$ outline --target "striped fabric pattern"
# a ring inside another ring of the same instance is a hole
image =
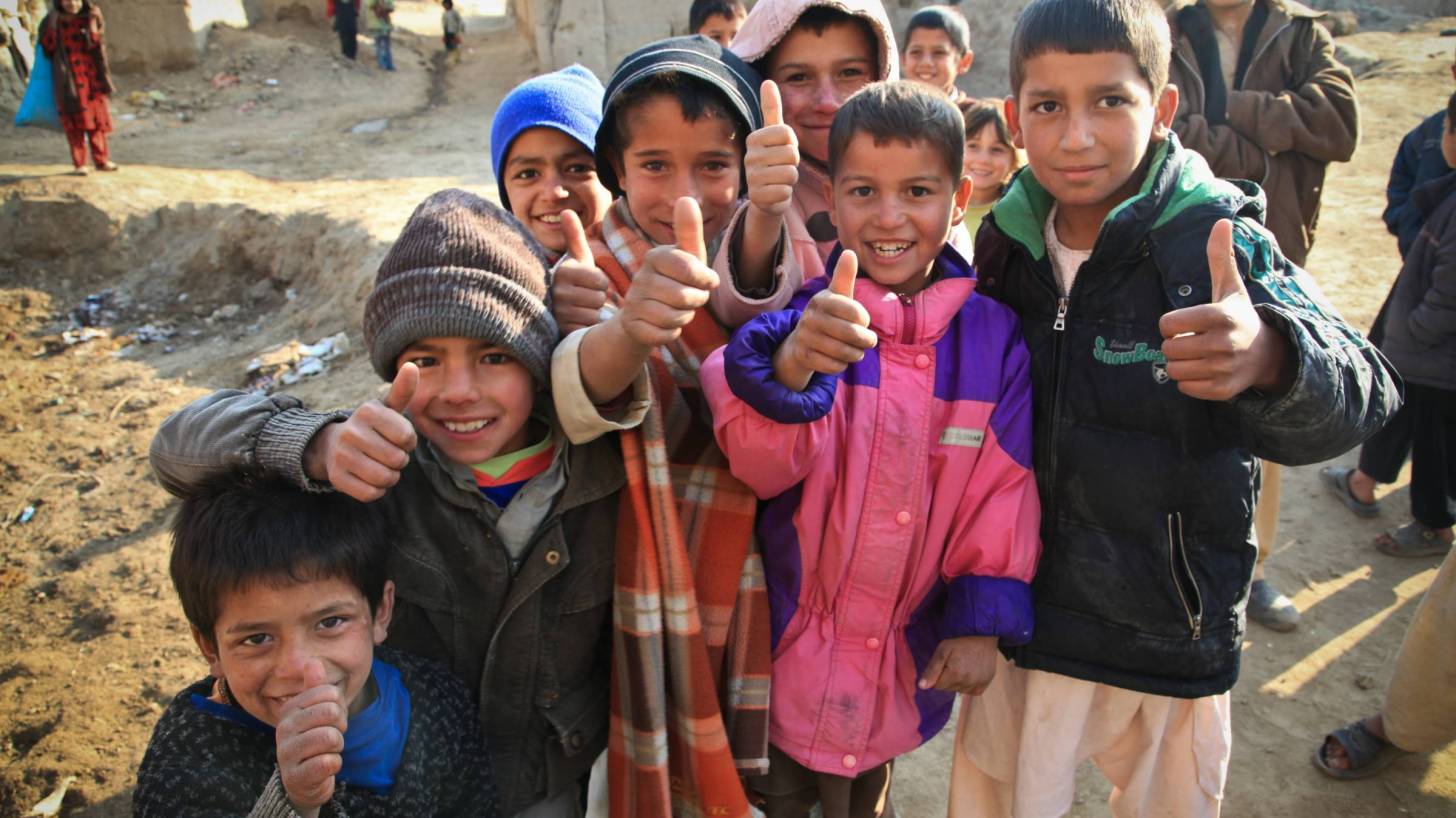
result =
[[[613,622],[613,661],[609,749],[610,813],[614,818],[653,818],[751,815],[740,776],[766,772],[770,665],[769,612],[761,562],[752,542],[755,502],[752,492],[732,475],[713,437],[711,418],[697,380],[701,360],[728,340],[723,328],[703,308],[673,345],[655,350],[649,360],[652,404],[640,428],[620,433],[627,479],[619,520]],[[630,224],[621,199],[589,233],[595,261],[623,296],[652,244]]]

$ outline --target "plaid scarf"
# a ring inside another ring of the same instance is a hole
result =
[[[761,562],[751,543],[756,501],[751,491],[732,476],[712,434],[711,416],[698,384],[699,362],[727,340],[726,332],[703,308],[672,345],[654,351],[649,360],[652,403],[640,428],[621,433],[627,483],[622,495],[616,552],[609,769],[611,817],[620,818],[747,816],[751,814],[740,777],[767,771],[767,711],[771,660],[767,600]],[[652,243],[635,227],[621,198],[589,234],[596,264],[608,275],[616,292],[624,296]]]

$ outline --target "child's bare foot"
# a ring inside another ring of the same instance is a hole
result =
[[[1374,491],[1377,482],[1373,478],[1357,468],[1348,475],[1348,486],[1350,494],[1359,501],[1366,504],[1375,504]]]
[[[1378,714],[1345,726],[1328,734],[1312,759],[1318,770],[1333,778],[1344,780],[1365,778],[1377,773],[1395,760],[1410,753],[1390,743],[1385,734],[1382,716]]]

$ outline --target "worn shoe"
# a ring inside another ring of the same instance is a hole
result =
[[[1287,632],[1295,629],[1300,619],[1300,613],[1291,600],[1272,586],[1268,581],[1260,579],[1253,582],[1247,607],[1248,618],[1274,631]]]
[[[1452,544],[1443,540],[1437,530],[1424,525],[1418,521],[1413,521],[1405,525],[1379,535],[1375,541],[1376,548],[1391,556],[1406,557],[1443,556],[1452,549]]]
[[[1365,518],[1372,518],[1378,515],[1380,510],[1379,502],[1366,503],[1354,496],[1350,488],[1349,480],[1355,470],[1347,467],[1325,467],[1319,470],[1320,482],[1356,515]]]

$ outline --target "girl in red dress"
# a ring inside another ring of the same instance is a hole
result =
[[[113,171],[119,167],[108,159],[106,134],[112,130],[108,96],[113,90],[104,44],[104,23],[100,10],[89,0],[55,0],[55,6],[42,22],[40,44],[52,63],[56,101],[65,133],[70,146],[72,160],[78,174],[86,174],[86,144],[89,136],[93,163],[98,170]]]

